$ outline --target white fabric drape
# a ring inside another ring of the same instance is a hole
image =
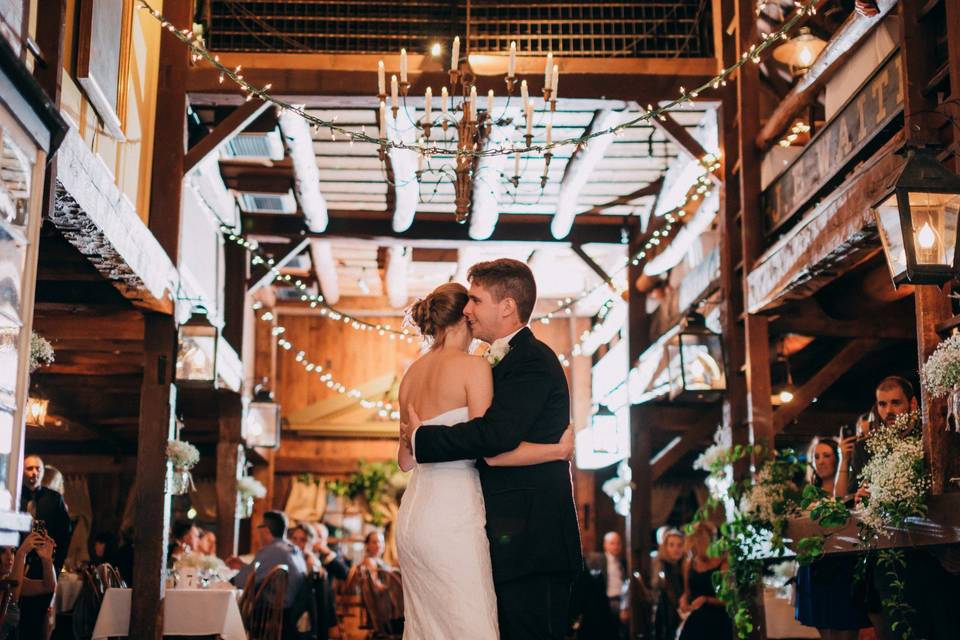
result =
[[[89,560],[88,544],[91,531],[92,515],[92,508],[87,479],[85,475],[65,475],[64,480],[64,499],[68,507],[69,515],[75,522],[72,536],[66,559],[67,564],[74,567]]]
[[[326,509],[327,492],[325,479],[317,477],[310,482],[304,482],[298,478],[294,479],[288,499],[284,510],[290,519],[301,522],[321,522]]]

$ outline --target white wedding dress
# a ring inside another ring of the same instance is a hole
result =
[[[404,599],[404,640],[498,640],[496,596],[494,591],[488,541],[486,536],[484,502],[475,460],[416,465],[402,499],[397,520],[397,538]],[[448,411],[423,423],[436,425],[452,425],[469,420],[468,407]]]

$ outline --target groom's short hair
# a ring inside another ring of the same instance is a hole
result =
[[[492,297],[498,302],[508,297],[513,298],[516,303],[520,321],[525,324],[529,321],[536,303],[537,295],[536,283],[531,270],[525,263],[512,259],[502,258],[496,260],[478,263],[472,266],[468,273],[468,281],[479,285],[491,291]]]

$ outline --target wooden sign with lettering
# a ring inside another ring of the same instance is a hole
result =
[[[818,132],[802,152],[763,193],[763,205],[767,232],[772,233],[809,206],[812,200],[834,188],[834,184],[864,152],[870,153],[888,137],[880,135],[903,111],[903,89],[901,79],[901,56],[897,50],[874,72],[825,127]]]

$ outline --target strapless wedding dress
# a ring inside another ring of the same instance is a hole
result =
[[[485,522],[484,502],[475,460],[416,465],[402,499],[397,520],[397,539],[404,598],[404,640],[495,640],[499,638],[496,602]],[[423,422],[435,425],[452,425],[469,420],[468,407],[451,410]]]

